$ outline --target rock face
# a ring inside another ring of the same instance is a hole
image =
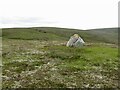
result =
[[[83,46],[85,42],[83,40],[78,34],[74,34],[73,37],[72,35],[66,45],[68,47],[82,47]]]

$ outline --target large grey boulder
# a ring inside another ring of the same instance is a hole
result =
[[[68,47],[82,47],[85,43],[81,37],[77,34],[73,34],[75,35],[71,36],[69,40],[66,45]]]

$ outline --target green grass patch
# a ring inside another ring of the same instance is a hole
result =
[[[105,68],[112,69],[117,68],[118,59],[118,55],[117,48],[112,48],[108,46],[102,45],[104,46],[95,45],[94,46],[88,47],[86,46],[82,48],[67,47],[65,46],[52,46],[45,48],[47,49],[44,49],[49,51],[46,56],[48,56],[50,58],[57,58],[61,60],[63,60],[64,64],[65,65],[61,65],[69,68],[71,68],[82,69],[87,70],[91,69],[95,67],[101,67],[107,69]]]

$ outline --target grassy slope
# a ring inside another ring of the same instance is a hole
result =
[[[116,39],[117,30],[113,30],[109,29],[111,31],[102,31],[93,30],[94,34],[90,31],[83,31],[67,29],[57,28],[32,28],[30,29],[4,29],[3,32],[3,54],[2,52],[3,58],[3,87],[5,88],[28,87],[26,88],[45,87],[81,87],[86,88],[84,87],[105,88],[103,87],[115,88],[117,87],[118,79],[117,75],[118,65],[118,54],[116,45],[111,44],[107,43],[108,44],[102,44],[108,41],[105,40],[109,39],[109,35],[113,35],[114,40],[116,40],[115,37]],[[87,41],[91,43],[91,42],[95,42],[96,43],[86,45],[82,48],[74,48],[66,47],[65,44],[66,42],[73,33],[80,33],[81,36]],[[104,33],[103,37],[107,39],[102,39],[101,33]],[[97,44],[98,41],[102,43]],[[110,43],[115,43],[111,41],[110,41]],[[96,33],[99,32],[99,35]]]
[[[113,43],[117,43],[118,37],[117,39],[118,35],[117,36],[118,32],[117,28],[112,28],[100,29],[90,30],[86,30],[82,31],[84,30],[71,29],[59,28],[46,27],[42,27],[40,28],[17,28],[11,29],[13,28],[9,29],[3,29],[3,37],[5,38],[18,39],[22,39],[27,40],[25,39],[29,40],[27,39],[31,40],[29,39],[34,40],[68,40],[69,37],[75,33],[77,33],[82,37],[83,37],[84,40],[88,42],[102,42]]]

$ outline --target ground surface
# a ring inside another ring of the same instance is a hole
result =
[[[47,42],[45,41],[41,42],[37,40],[32,41],[30,40],[25,41],[23,40],[3,40],[3,45],[4,43],[3,50],[3,86],[4,88],[9,87],[13,88],[22,87],[117,87],[118,80],[117,73],[118,66],[117,53],[117,48],[115,45],[109,44],[89,44],[87,45],[83,48],[69,48],[63,45],[67,42],[57,42],[59,41]]]
[[[49,29],[45,30],[41,30],[41,31],[37,29],[37,34],[35,30],[28,29],[28,32],[26,29],[22,31],[14,29],[10,30],[6,29],[4,30],[3,31],[3,43],[2,41],[3,49],[2,56],[3,68],[2,72],[3,76],[2,75],[3,83],[3,88],[33,88],[50,87],[54,88],[55,87],[78,87],[83,88],[87,87],[92,88],[117,88],[118,86],[118,48],[116,42],[106,43],[107,37],[102,41],[101,42],[102,38],[98,37],[94,37],[94,38],[93,41],[91,39],[87,39],[87,37],[89,37],[93,38],[90,34],[82,33],[82,34],[85,38],[86,43],[84,47],[82,48],[66,47],[65,45],[70,35],[72,35],[74,31],[65,31],[65,33],[61,32],[59,33],[54,31],[49,31]],[[115,33],[113,36],[117,35]],[[117,38],[116,36],[114,39]]]

